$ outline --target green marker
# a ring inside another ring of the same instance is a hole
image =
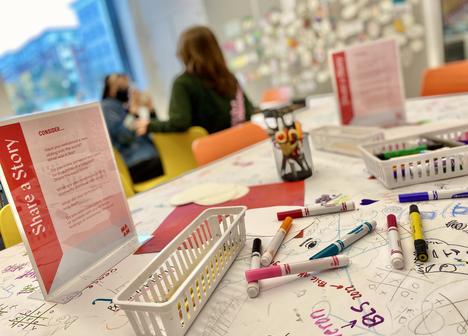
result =
[[[391,158],[399,157],[409,155],[418,154],[424,152],[422,151],[439,149],[443,147],[443,145],[439,144],[435,144],[433,145],[422,145],[412,148],[404,149],[393,151],[387,152],[380,154],[376,155],[379,159],[383,160],[387,160]]]

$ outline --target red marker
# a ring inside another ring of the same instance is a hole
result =
[[[278,212],[277,215],[278,220],[282,220],[288,217],[295,218],[299,218],[311,216],[327,214],[341,212],[350,211],[355,209],[355,205],[353,201],[348,201],[336,205],[332,204],[319,204],[311,206],[282,212]]]
[[[402,269],[404,266],[404,259],[399,235],[398,230],[396,216],[390,213],[387,217],[388,231],[388,237],[390,252],[390,260],[393,268],[398,269]]]

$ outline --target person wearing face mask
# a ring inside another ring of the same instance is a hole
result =
[[[101,105],[106,123],[113,146],[120,152],[129,170],[131,176],[134,183],[142,182],[163,174],[163,170],[159,154],[152,141],[147,134],[149,121],[148,118],[139,118],[138,112],[141,107],[146,107],[152,119],[156,119],[156,115],[153,108],[150,99],[145,106],[139,106],[139,100],[131,99],[130,92],[129,77],[123,74],[112,74],[105,77]]]

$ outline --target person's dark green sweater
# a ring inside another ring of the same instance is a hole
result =
[[[231,113],[236,97],[230,97],[222,96],[213,89],[208,87],[201,79],[196,76],[186,73],[184,73],[176,78],[173,85],[169,109],[169,120],[165,121],[160,121],[156,120],[152,121],[148,127],[148,132],[181,132],[186,130],[192,126],[200,126],[206,129],[210,133],[212,133],[231,127]],[[246,95],[242,93],[244,102],[245,116],[245,120],[249,120],[253,110],[253,106]]]

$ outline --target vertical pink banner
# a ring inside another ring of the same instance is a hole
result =
[[[346,63],[346,59],[345,52],[339,52],[333,54],[333,63],[335,75],[336,85],[338,93],[338,98],[341,114],[342,124],[346,125],[350,124],[354,116],[351,93],[350,88],[349,77]]]
[[[45,199],[35,171],[22,129],[19,123],[16,123],[0,127],[0,163],[11,192],[18,213],[28,240],[29,245],[44,284],[45,289],[48,294],[54,280],[63,255],[63,252],[51,219]]]

